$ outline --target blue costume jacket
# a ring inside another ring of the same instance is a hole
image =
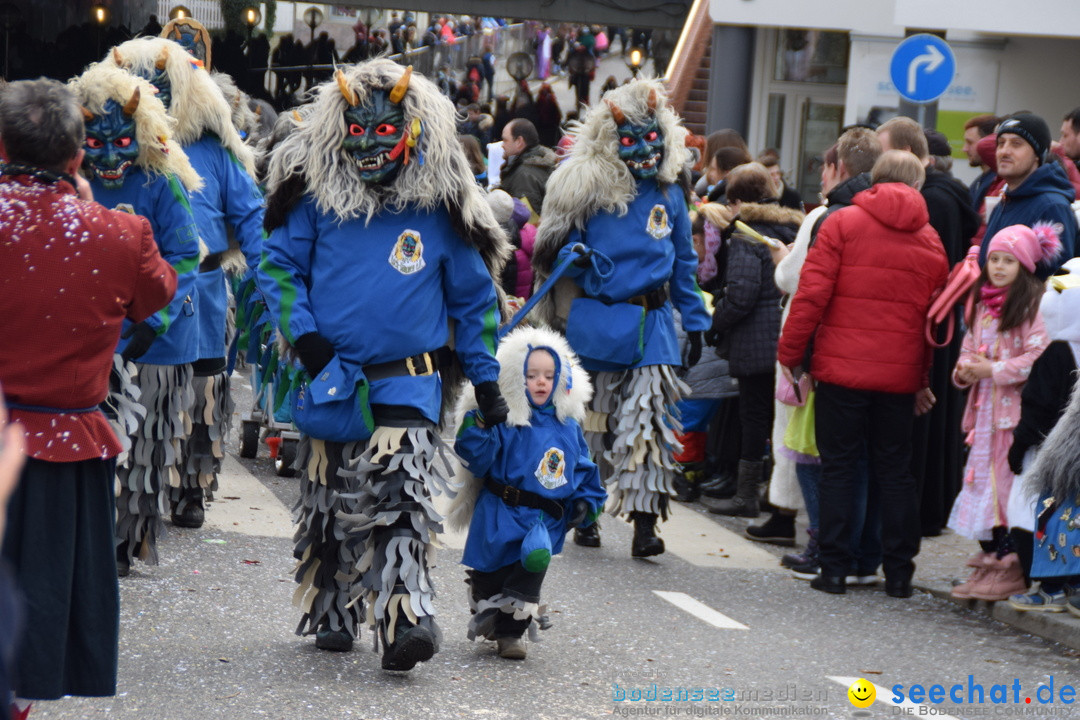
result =
[[[711,320],[696,281],[698,259],[692,245],[691,229],[684,196],[677,186],[660,187],[653,179],[637,183],[637,195],[624,216],[611,212],[601,212],[589,219],[584,232],[575,229],[560,253],[558,262],[562,261],[577,243],[582,243],[609,258],[614,266],[610,275],[604,279],[593,267],[578,272],[575,279],[587,296],[609,303],[624,302],[635,296],[645,294],[668,284],[671,299],[664,306],[646,313],[644,336],[644,356],[634,367],[653,365],[680,365],[681,361],[672,311],[672,302],[681,311],[683,328],[689,331],[704,331],[710,328]],[[609,369],[592,366],[582,357],[583,366],[588,370]]]
[[[199,232],[211,255],[225,252],[230,247],[226,223],[231,226],[249,267],[257,267],[261,254],[263,214],[262,196],[255,182],[231,152],[221,145],[216,135],[208,134],[184,148],[192,165],[205,183],[202,190],[192,195],[192,207]],[[225,340],[228,299],[225,272],[218,268],[199,274],[200,312],[199,359],[224,357],[226,353]]]
[[[534,508],[508,505],[486,489],[480,490],[471,522],[462,563],[482,572],[489,572],[519,562],[522,542],[541,514],[550,536],[552,556],[561,552],[572,507],[576,499],[586,499],[592,507],[592,517],[601,511],[606,498],[597,466],[592,461],[580,426],[573,418],[560,423],[549,400],[545,406],[530,413],[530,426],[511,426],[504,424],[482,429],[476,425],[476,410],[467,414],[458,435],[454,450],[467,462],[469,469],[477,478],[488,477],[498,482],[542,495],[560,502],[566,508],[563,517],[558,520]]]
[[[170,304],[145,321],[158,332],[158,337],[147,352],[138,359],[139,363],[162,365],[180,365],[199,359],[198,292],[196,288],[200,248],[199,237],[187,191],[175,176],[149,175],[141,168],[135,167],[128,174],[121,189],[108,189],[95,177],[89,181],[96,201],[109,208],[127,211],[147,218],[162,257],[173,266],[177,274],[177,291]],[[129,341],[121,338],[116,351],[121,352]],[[124,320],[124,331],[130,327],[131,321]]]
[[[453,231],[447,210],[379,213],[367,223],[364,218],[341,222],[333,215],[320,212],[313,197],[307,196],[291,210],[284,225],[274,230],[265,241],[257,282],[283,335],[290,343],[313,331],[329,340],[342,360],[357,366],[392,361],[440,348],[449,341],[450,319],[455,320],[454,344],[465,373],[473,385],[498,379],[499,366],[494,356],[499,315],[495,287],[478,250],[469,246]],[[439,422],[441,411],[441,382],[438,374],[423,376],[397,376],[371,382],[370,403],[411,406],[421,411],[428,420]]]

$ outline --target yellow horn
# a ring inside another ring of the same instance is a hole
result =
[[[657,93],[654,87],[650,90],[647,102],[647,105],[650,111],[655,111],[657,106],[658,100]]]
[[[621,109],[611,101],[605,98],[604,101],[608,106],[611,112],[616,125],[623,125],[626,121],[625,115]]]
[[[346,100],[350,106],[355,106],[358,104],[359,100],[354,90],[349,87],[342,69],[338,69],[335,74],[335,78],[337,82],[340,91],[342,95]]]
[[[81,112],[85,122],[88,122],[94,119],[94,114],[88,109],[84,106],[80,106]]]
[[[162,48],[162,49],[155,63],[156,69],[160,71],[165,69],[167,62],[168,52],[168,48]]]
[[[141,95],[141,91],[139,87],[136,87],[130,98],[123,107],[123,114],[129,117],[133,116],[138,106]]]
[[[124,62],[123,58],[117,47],[113,47],[112,52],[112,57],[115,64],[119,67],[124,67]]]
[[[409,65],[406,69],[404,73],[390,93],[389,98],[392,103],[399,104],[403,99],[408,88],[413,70],[413,66]]]
[[[291,114],[295,122],[298,124],[302,122],[301,116],[298,111],[294,110],[293,110]]]

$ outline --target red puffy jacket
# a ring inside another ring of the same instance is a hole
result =
[[[813,338],[810,372],[816,380],[854,389],[895,393],[913,393],[925,387],[931,354],[922,334],[931,298],[944,286],[949,271],[946,255],[936,231],[929,225],[927,207],[919,191],[900,183],[883,183],[855,195],[852,205],[827,216],[806,259],[779,344],[778,357],[780,364],[791,368],[802,364],[807,346]]]

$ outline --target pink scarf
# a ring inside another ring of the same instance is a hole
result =
[[[1003,306],[1007,297],[1009,287],[996,287],[987,281],[982,287],[980,291],[980,302],[986,307],[987,311],[992,317],[1000,319],[1002,314]]]

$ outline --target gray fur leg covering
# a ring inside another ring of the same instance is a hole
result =
[[[386,643],[393,644],[399,618],[410,625],[420,624],[421,617],[434,616],[433,600],[435,592],[429,573],[434,554],[434,535],[442,530],[442,517],[435,509],[430,495],[444,493],[453,498],[457,490],[452,481],[451,451],[442,441],[432,424],[424,421],[409,427],[379,426],[349,473],[358,482],[357,513],[342,516],[350,545],[358,548],[362,555],[356,567],[367,604],[367,620],[370,627],[381,629],[373,635],[376,651],[382,634]]]
[[[603,438],[603,448],[601,458],[610,471],[605,477],[609,491],[608,510],[613,517],[639,512],[659,515],[666,521],[669,495],[674,494],[673,482],[676,470],[674,455],[682,450],[675,434],[681,430],[676,403],[690,390],[675,374],[672,366],[654,365],[617,372],[597,373],[593,410],[606,414],[607,436]],[[590,443],[591,450],[598,439],[594,437]],[[602,428],[604,423],[593,425]]]
[[[357,511],[357,478],[340,473],[353,457],[363,451],[365,443],[333,443],[302,435],[297,448],[297,465],[300,469],[301,495],[293,511],[297,527],[294,537],[295,577],[298,586],[292,602],[304,612],[296,631],[297,635],[311,635],[322,629],[348,633],[355,638],[359,637],[363,607],[356,566],[364,549],[356,544],[347,544],[340,516]]]
[[[141,393],[139,386],[134,382],[136,367],[133,362],[124,362],[117,352],[113,357],[113,366],[110,377],[110,391],[106,398],[103,409],[115,434],[122,446],[122,450],[117,459],[118,466],[125,463],[132,444],[130,436],[138,430],[147,413],[140,401]]]
[[[156,544],[164,526],[162,518],[166,505],[166,488],[180,485],[181,446],[191,429],[190,413],[194,399],[191,364],[173,366],[136,363],[135,383],[141,391],[140,401],[147,411],[146,416],[130,436],[132,447],[124,463],[117,465],[118,482],[116,536],[118,546],[125,548],[129,565],[136,557],[152,565],[158,564]]]
[[[499,593],[488,598],[475,599],[470,592],[470,609],[473,613],[467,628],[468,639],[475,640],[478,636],[493,641],[497,618],[501,612],[512,615],[515,620],[530,620],[527,631],[530,640],[537,643],[540,639],[538,630],[546,630],[552,626],[546,614],[547,606],[517,598],[504,593]]]
[[[212,499],[212,492],[218,489],[218,475],[224,455],[224,444],[230,428],[234,405],[231,397],[229,376],[224,372],[208,376],[195,376],[192,383],[194,398],[191,433],[183,445],[183,458],[179,486],[170,485],[170,498],[175,506],[174,511],[178,514],[182,513],[187,503],[198,497],[198,493],[190,492],[199,489],[207,499]]]

